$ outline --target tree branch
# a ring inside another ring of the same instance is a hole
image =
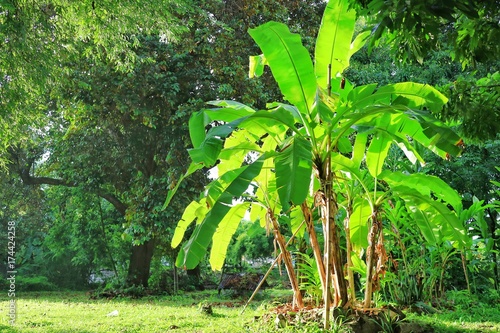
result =
[[[19,155],[12,151],[11,150],[11,155],[17,163],[16,167],[16,171],[19,175],[22,181],[26,185],[49,185],[56,186],[75,187],[79,184],[72,182],[68,182],[62,179],[47,177],[33,177],[30,173],[30,171],[34,162],[34,159],[30,159],[21,166]],[[96,191],[97,195],[111,203],[120,214],[124,216],[128,207],[122,202],[114,195],[103,190],[99,189]]]

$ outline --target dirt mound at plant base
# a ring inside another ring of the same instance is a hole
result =
[[[333,312],[334,319],[331,323],[332,327],[346,327],[346,332],[361,333],[387,332],[404,333],[435,333],[434,329],[428,325],[403,321],[405,315],[396,308],[390,307],[391,308],[375,309],[367,311],[355,310],[348,313],[344,313],[336,308]],[[312,306],[307,306],[299,310],[288,304],[277,307],[262,317],[262,321],[267,324],[272,323],[278,328],[293,326],[299,327],[307,323],[315,323],[321,328],[323,324],[323,308]]]

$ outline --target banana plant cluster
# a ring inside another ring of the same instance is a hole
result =
[[[291,33],[282,23],[270,22],[248,31],[262,51],[262,55],[250,57],[250,76],[260,76],[268,65],[287,103],[270,102],[265,110],[256,110],[239,102],[226,100],[209,102],[210,107],[192,115],[189,126],[193,147],[189,152],[192,162],[186,176],[201,168],[217,167],[219,177],[209,184],[198,200],[188,206],[178,224],[172,243],[175,248],[180,244],[189,225],[196,222],[192,236],[184,243],[177,259],[177,265],[191,268],[197,265],[211,244],[210,263],[215,270],[222,267],[229,242],[239,223],[249,211],[251,220],[274,232],[291,280],[296,280],[292,263],[279,224],[283,217],[290,221],[292,232],[307,239],[313,251],[321,279],[326,312],[332,306],[356,306],[352,272],[362,270],[366,277],[364,306],[370,307],[372,293],[383,273],[385,256],[383,245],[383,203],[393,196],[402,199],[427,240],[431,241],[438,237],[460,246],[466,246],[465,231],[456,214],[461,204],[458,194],[437,178],[421,174],[406,174],[384,170],[384,162],[392,145],[398,146],[412,163],[425,163],[416,146],[422,146],[445,158],[461,153],[460,138],[444,124],[433,118],[430,112],[440,110],[448,100],[432,86],[407,82],[378,87],[376,83],[355,87],[343,75],[351,56],[364,45],[370,32],[361,33],[354,38],[355,12],[348,9],[348,0],[332,0],[327,4],[317,40],[313,62],[299,35]],[[292,281],[296,304],[300,306],[302,302],[297,282]],[[323,233],[324,245],[318,241],[318,231]],[[166,205],[174,192],[167,199]]]

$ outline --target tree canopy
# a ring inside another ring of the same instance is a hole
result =
[[[355,0],[351,2],[358,8],[361,8],[360,15],[367,15],[370,19],[373,36],[371,46],[375,45],[384,35],[393,47],[394,54],[399,58],[405,60],[409,59],[421,61],[433,50],[444,47],[449,50],[451,57],[455,60],[461,62],[463,67],[470,66],[474,67],[478,63],[483,63],[496,60],[499,49],[497,41],[500,36],[500,13],[498,9],[500,5],[498,0],[485,1],[479,0],[455,0],[451,1],[441,0],[410,1],[400,0],[388,1],[380,0]]]

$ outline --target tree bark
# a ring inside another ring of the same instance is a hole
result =
[[[155,241],[151,239],[142,244],[132,247],[132,253],[131,253],[129,266],[126,283],[130,286],[134,285],[139,286],[147,287],[149,278],[151,261],[152,259],[155,245]]]
[[[323,292],[326,292],[326,277],[325,268],[321,251],[314,226],[314,222],[312,218],[312,214],[310,209],[305,202],[301,204],[301,208],[304,216],[307,230],[309,234],[310,242],[313,252],[317,266],[319,275],[321,280],[321,284]]]
[[[500,276],[498,266],[498,257],[497,255],[498,251],[496,231],[497,218],[496,217],[497,213],[489,208],[487,210],[489,219],[486,219],[491,238],[493,243],[491,252],[493,261],[494,279],[494,286],[496,290],[499,290],[499,284],[498,280]]]
[[[273,212],[270,208],[268,211],[268,215],[273,225],[274,232],[275,234],[275,238],[279,246],[285,265],[292,287],[294,295],[293,303],[300,308],[304,308],[303,302],[295,272],[293,266],[290,253],[287,249],[285,240],[279,230],[279,226]]]

